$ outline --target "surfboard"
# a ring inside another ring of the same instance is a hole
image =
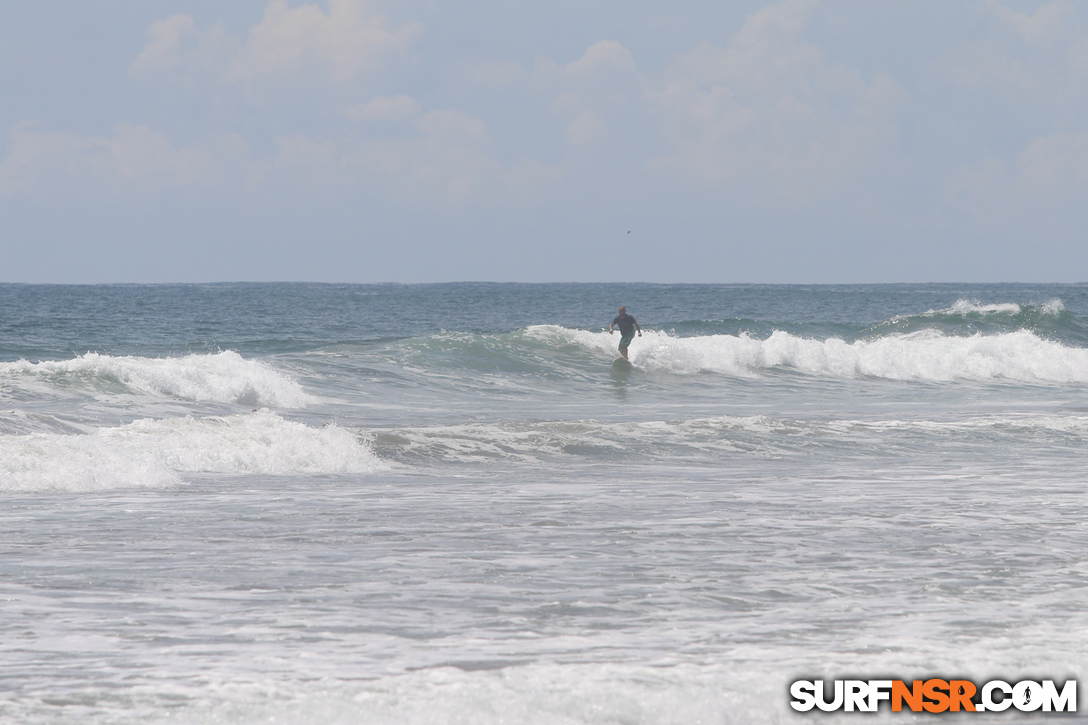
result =
[[[621,357],[616,357],[613,362],[613,370],[630,370],[632,366],[630,361]]]

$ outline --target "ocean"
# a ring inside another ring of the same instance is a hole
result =
[[[790,708],[790,683],[799,679],[1077,679],[1088,669],[1088,285],[826,285],[464,284],[420,285],[249,284],[64,286],[0,284],[0,721],[23,723],[153,723],[658,724],[811,722]],[[605,331],[621,303],[641,323],[628,368],[613,365],[618,337]],[[916,721],[883,705],[880,715],[827,714],[819,722]],[[1012,711],[967,715],[972,723],[1045,719]]]

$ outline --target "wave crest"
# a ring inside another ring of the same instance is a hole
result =
[[[1022,306],[1016,303],[1006,303],[984,304],[976,300],[959,299],[949,308],[935,311],[931,310],[924,314],[928,316],[943,315],[958,315],[962,316],[975,315],[1017,315],[1023,312],[1035,312],[1040,315],[1053,317],[1057,316],[1066,309],[1060,299],[1055,298],[1039,306],[1028,305]]]
[[[70,360],[32,363],[24,360],[0,364],[0,377],[9,378],[29,377],[63,384],[82,383],[93,386],[118,382],[135,392],[192,401],[234,403],[296,409],[308,404],[314,399],[304,392],[298,382],[264,362],[246,359],[234,351],[224,351],[214,354],[194,354],[177,358],[153,358],[87,353]]]
[[[630,357],[635,366],[645,370],[687,374],[710,372],[751,378],[775,370],[791,370],[807,374],[846,378],[866,377],[908,381],[1001,380],[1029,382],[1088,383],[1088,351],[1047,340],[1025,330],[992,335],[950,336],[934,329],[849,342],[839,338],[809,339],[778,330],[764,340],[746,334],[679,337],[664,332],[647,330],[630,348]],[[541,326],[529,329],[526,333],[542,339],[559,339],[600,353],[615,354],[616,338],[605,333]]]
[[[1013,315],[1020,314],[1022,307],[1016,303],[983,304],[975,300],[959,299],[948,308],[941,310],[930,310],[925,313],[926,316],[947,315],[985,315],[996,314]]]

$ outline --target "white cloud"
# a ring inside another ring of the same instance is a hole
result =
[[[182,14],[176,14],[164,20],[153,22],[147,33],[147,41],[143,49],[130,68],[130,73],[134,75],[147,74],[169,70],[182,64],[182,55],[188,43],[195,40],[197,35],[193,18]]]
[[[558,181],[561,173],[553,167],[526,159],[506,166],[496,158],[490,134],[484,121],[457,110],[444,109],[428,111],[419,116],[414,124],[416,133],[406,138],[361,141],[346,155],[343,163],[369,178],[383,181],[383,185],[391,184],[401,196],[426,198],[438,203],[460,205],[468,203],[485,204],[531,201],[539,190]]]
[[[274,84],[302,73],[316,72],[336,82],[349,81],[380,68],[383,58],[393,52],[403,50],[420,31],[419,24],[409,23],[397,29],[388,29],[385,17],[371,12],[363,0],[329,0],[327,13],[314,3],[291,8],[285,0],[274,0],[267,7],[261,21],[251,29],[244,41],[229,37],[222,27],[216,26],[206,31],[197,31],[192,17],[177,14],[151,25],[145,46],[129,70],[134,75],[149,75],[183,68],[209,70],[226,82],[250,86]]]
[[[262,21],[251,30],[244,48],[228,69],[228,78],[244,81],[264,80],[295,71],[311,63],[324,68],[337,80],[344,81],[377,68],[381,57],[391,51],[403,49],[419,31],[418,25],[410,24],[394,31],[387,30],[383,16],[367,14],[364,3],[359,0],[329,0],[329,13],[324,13],[317,5],[305,5],[291,10],[284,0],[274,0],[268,7]]]
[[[524,82],[529,78],[529,74],[521,64],[511,61],[483,61],[468,66],[465,76],[467,81],[472,84],[485,87],[502,88],[516,85]]]
[[[288,186],[303,185],[333,193],[337,190],[369,193],[413,199],[429,206],[451,206],[533,203],[541,190],[559,181],[562,173],[556,168],[527,159],[505,164],[497,157],[489,130],[483,120],[454,109],[440,109],[419,113],[391,139],[365,135],[319,140],[300,134],[275,138],[276,152],[271,158],[247,161],[246,177],[267,185]]]
[[[364,138],[344,141],[344,150],[329,167],[329,178],[344,171],[352,175],[353,183],[369,184],[400,197],[413,199],[437,206],[493,205],[532,203],[539,198],[539,192],[561,180],[561,173],[557,168],[526,158],[507,165],[498,159],[486,124],[480,119],[454,109],[441,109],[423,112],[412,122],[413,133],[390,139]]]
[[[298,135],[290,137],[278,137],[275,142],[277,150],[275,161],[276,165],[298,169],[302,168],[319,169],[332,167],[340,165],[340,156],[335,144],[330,141],[317,141],[302,135]]]
[[[965,44],[949,53],[937,66],[947,80],[960,88],[989,92],[1026,106],[1024,92],[1032,93],[1031,105],[1043,103],[1052,107],[1067,105],[1071,96],[1079,97],[1083,94],[1088,76],[1088,43],[1081,28],[1079,12],[1072,3],[1062,0],[1043,5],[1032,15],[1016,12],[993,0],[988,0],[986,7],[995,24],[994,32],[988,38]]]
[[[470,66],[465,77],[471,84],[511,92],[519,92],[537,100],[544,99],[556,122],[561,125],[567,148],[584,151],[586,147],[607,139],[606,129],[611,128],[613,119],[623,120],[630,117],[631,106],[641,103],[641,87],[635,60],[630,51],[617,41],[604,39],[594,42],[577,58],[565,64],[550,58],[538,57],[530,68],[509,62],[491,62]]]
[[[468,66],[465,79],[475,85],[503,88],[520,86],[527,89],[541,90],[567,86],[579,81],[599,81],[610,73],[621,72],[632,74],[636,71],[636,64],[632,54],[619,42],[611,40],[600,40],[591,45],[578,59],[564,65],[550,58],[540,57],[529,69],[513,61],[485,61]]]
[[[1006,142],[1004,149],[993,145],[985,149],[985,157],[964,163],[950,172],[944,189],[948,200],[972,213],[981,223],[1001,227],[1026,224],[1047,225],[1052,217],[1078,213],[1088,199],[1088,131],[1084,120],[1088,105],[1088,39],[1084,35],[1077,6],[1064,0],[1039,5],[1033,14],[1017,12],[996,1],[988,0],[985,6],[993,22],[989,37],[963,46],[943,59],[939,67],[951,84],[970,93],[971,102],[999,103],[1000,124],[988,118],[969,119],[981,129],[991,130],[1001,125],[1021,136],[1019,141]]]
[[[274,137],[275,151],[266,157],[254,157],[241,137],[225,136],[215,143],[187,146],[174,144],[164,135],[145,126],[119,124],[111,136],[52,133],[25,125],[11,131],[11,151],[0,165],[0,196],[32,195],[45,199],[54,194],[71,197],[126,200],[191,187],[248,192],[307,188],[413,198],[431,206],[533,202],[538,191],[559,181],[561,174],[557,168],[525,159],[503,164],[497,157],[486,124],[480,119],[450,108],[421,113],[394,138],[340,136],[318,140],[304,133]]]
[[[27,127],[13,129],[10,134],[12,148],[0,168],[0,195],[26,191],[34,188],[41,177],[51,170],[65,167],[73,156],[83,156],[101,140],[81,138],[70,134],[39,132]]]
[[[829,61],[820,48],[801,37],[814,3],[810,0],[787,0],[754,13],[725,46],[705,44],[679,57],[672,72],[646,86],[646,98],[664,121],[670,150],[658,159],[658,164],[688,177],[718,184],[729,184],[746,194],[769,194],[771,198],[806,206],[859,180],[893,149],[898,133],[893,111],[903,102],[904,92],[889,78],[881,75],[868,82],[858,71]]]
[[[586,50],[582,57],[566,66],[564,70],[568,73],[580,76],[588,74],[597,70],[611,68],[621,70],[634,70],[636,65],[631,53],[618,42],[609,40],[602,40],[595,43]]]
[[[1029,44],[1037,46],[1047,45],[1060,42],[1078,34],[1079,30],[1079,15],[1072,3],[1067,0],[1056,0],[1041,6],[1033,15],[1017,12],[994,0],[987,0],[986,6],[996,19],[1019,34]]]
[[[161,177],[168,183],[184,186],[212,180],[217,165],[209,150],[199,147],[174,147],[166,136],[147,127],[119,124],[113,137],[105,140],[104,146],[92,152],[89,157],[89,162],[105,173],[117,175],[124,179],[144,181]]]
[[[906,94],[888,76],[865,77],[857,70],[829,60],[821,48],[803,37],[816,0],[785,0],[754,13],[724,46],[705,43],[675,57],[672,69],[652,78],[643,77],[631,52],[615,40],[601,40],[590,45],[579,58],[564,64],[543,57],[519,72],[508,66],[482,76],[498,77],[518,90],[549,99],[548,106],[562,127],[571,168],[589,169],[583,162],[590,147],[633,142],[639,146],[621,155],[626,159],[644,158],[646,175],[658,178],[664,170],[698,185],[731,186],[738,197],[805,206],[854,187],[894,154],[898,137],[896,114]]]
[[[347,114],[352,120],[361,121],[401,121],[410,119],[418,115],[421,111],[420,104],[408,94],[388,97],[377,97],[366,103],[360,104],[348,109]]]
[[[578,115],[567,127],[565,133],[566,140],[568,144],[579,146],[590,144],[604,134],[606,127],[603,121],[593,111],[583,110]]]
[[[971,212],[987,225],[1003,226],[1011,221],[1033,223],[1052,215],[1061,216],[1062,208],[1083,210],[1088,199],[1088,130],[1070,133],[1059,133],[1035,138],[1020,151],[1013,164],[1007,164],[994,157],[961,167],[950,178],[945,190],[951,200]]]
[[[1067,189],[1073,191],[1080,201],[1088,200],[1088,151],[1088,130],[1075,133],[1057,134],[1033,140],[1019,156],[1018,163],[1023,180],[1032,187],[1048,194],[1053,194]]]
[[[0,194],[45,190],[74,183],[93,193],[105,191],[104,187],[121,188],[142,193],[156,189],[213,183],[217,177],[218,164],[212,151],[202,146],[176,147],[163,135],[145,126],[118,124],[113,136],[85,136],[39,131],[26,126],[11,131],[12,149],[0,168]]]

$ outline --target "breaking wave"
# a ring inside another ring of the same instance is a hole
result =
[[[914,333],[896,334],[849,342],[839,338],[811,339],[778,330],[763,340],[748,334],[681,337],[658,331],[646,331],[631,347],[630,357],[636,368],[682,374],[709,372],[753,378],[776,370],[789,370],[807,374],[844,378],[877,378],[906,381],[1000,380],[1039,383],[1088,383],[1088,350],[1045,339],[1027,330],[991,335],[976,334],[967,336],[948,335],[938,330],[922,330]],[[617,339],[605,332],[574,330],[553,326],[535,326],[525,331],[528,336],[559,343],[576,344],[602,355],[613,355]]]
[[[189,401],[233,403],[288,408],[303,407],[313,400],[295,380],[261,361],[248,360],[232,350],[213,354],[196,354],[175,358],[154,358],[87,353],[69,360],[32,363],[24,360],[0,364],[0,381],[42,383],[63,387],[84,387],[94,390],[119,384],[134,392]]]
[[[923,314],[930,317],[941,315],[957,315],[961,316],[976,315],[1018,315],[1026,311],[1034,311],[1041,315],[1056,316],[1065,310],[1064,304],[1057,298],[1038,306],[1022,305],[1015,303],[1006,303],[984,304],[976,300],[959,299],[948,308],[940,310],[930,310]]]
[[[136,487],[162,487],[182,483],[186,474],[263,474],[272,475],[368,473],[383,467],[368,445],[349,431],[336,426],[316,428],[285,420],[271,411],[258,411],[250,414],[201,418],[145,419],[83,435],[50,433],[0,436],[0,491],[53,490],[87,490]]]

